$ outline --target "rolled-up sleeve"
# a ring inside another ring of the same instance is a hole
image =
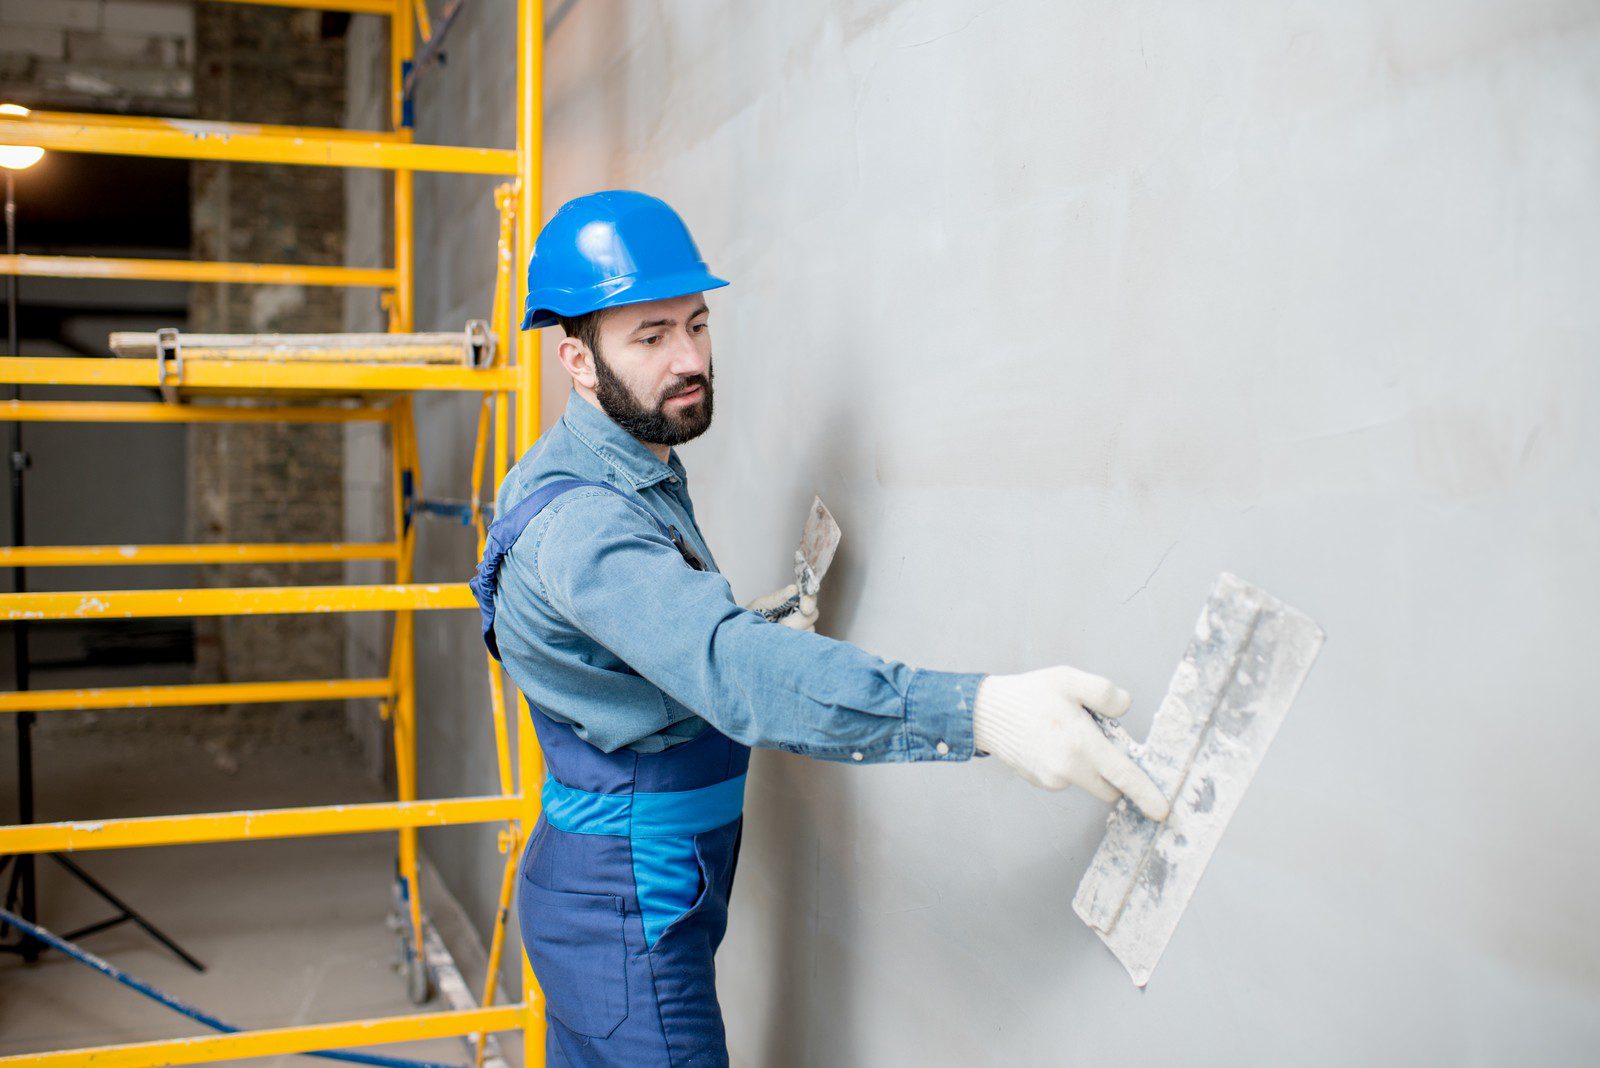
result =
[[[965,760],[973,756],[972,709],[981,675],[924,670],[877,658],[848,643],[772,623],[735,603],[729,585],[720,573],[695,571],[638,507],[605,490],[574,490],[553,503],[525,533],[506,560],[509,575],[529,583],[551,609],[657,687],[737,741],[832,760],[862,762]]]

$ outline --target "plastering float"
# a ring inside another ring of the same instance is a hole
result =
[[[1108,830],[1077,890],[1073,908],[1113,952],[1139,988],[1147,984],[1229,822],[1322,646],[1324,632],[1308,617],[1231,574],[1219,575],[1144,744],[1137,744],[1116,722],[1095,717],[1109,738],[1126,749],[1171,801],[1171,814],[1163,825],[1148,819],[1125,799],[1118,802],[1108,819]]]

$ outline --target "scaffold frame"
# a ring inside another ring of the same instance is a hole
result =
[[[509,702],[505,674],[486,654],[499,795],[419,800],[416,787],[415,612],[475,607],[465,583],[429,584],[412,581],[420,471],[413,394],[429,390],[481,393],[468,509],[481,551],[487,525],[481,500],[486,470],[496,486],[539,433],[538,333],[519,331],[509,309],[522,307],[527,283],[514,266],[528,261],[540,217],[542,3],[516,0],[516,145],[511,150],[417,144],[406,121],[405,78],[418,38],[431,35],[424,0],[208,0],[377,15],[389,19],[390,127],[384,132],[42,112],[0,119],[0,143],[117,155],[382,169],[393,172],[394,265],[380,268],[33,255],[0,255],[0,275],[376,288],[385,296],[390,333],[412,333],[415,303],[415,170],[510,177],[494,190],[499,236],[492,321],[494,356],[486,366],[211,359],[188,362],[177,377],[163,358],[0,358],[0,384],[161,387],[164,402],[25,400],[0,404],[2,420],[69,422],[378,422],[388,430],[394,539],[363,543],[26,546],[0,548],[0,567],[371,560],[391,566],[394,580],[386,584],[0,594],[0,620],[362,612],[393,613],[389,668],[385,677],[0,692],[0,715],[82,709],[134,712],[214,704],[373,699],[394,730],[397,788],[394,802],[0,826],[0,855],[396,831],[408,926],[420,959],[425,926],[418,890],[417,828],[503,823],[497,842],[505,858],[482,998],[477,1008],[0,1057],[0,1064],[149,1066],[191,1064],[451,1036],[467,1038],[482,1065],[489,1033],[521,1031],[527,1066],[544,1065],[544,1001],[525,954],[521,954],[522,996],[514,1005],[494,1004],[518,857],[539,815],[543,764],[532,729],[518,730],[513,758],[508,707],[526,713],[525,697]],[[253,398],[253,405],[205,403],[219,395]]]

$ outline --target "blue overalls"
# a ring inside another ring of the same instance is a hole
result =
[[[742,804],[749,749],[708,725],[697,737],[657,753],[603,752],[530,703],[534,727],[550,773],[542,789],[543,810],[521,860],[516,903],[524,945],[547,1002],[547,1064],[575,1066],[718,1066],[728,1064],[724,1029],[715,989],[714,955],[723,937],[742,830]],[[569,489],[603,484],[563,478],[540,487],[493,524],[472,586],[482,612],[485,642],[498,660],[494,631],[494,597],[504,556],[530,521],[553,499]],[[664,535],[677,544],[690,567],[704,568],[675,530],[655,520]]]

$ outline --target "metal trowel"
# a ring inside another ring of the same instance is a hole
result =
[[[841,529],[819,497],[814,497],[802,534],[800,545],[795,554],[795,582],[799,592],[781,604],[761,613],[766,620],[777,622],[798,610],[801,596],[815,596],[819,589],[822,578],[830,566],[841,537]]]
[[[1145,742],[1138,745],[1116,722],[1095,717],[1106,737],[1126,750],[1171,801],[1170,817],[1161,825],[1146,818],[1126,799],[1119,800],[1109,816],[1106,834],[1078,888],[1073,908],[1117,957],[1139,988],[1147,984],[1228,824],[1323,644],[1324,633],[1309,617],[1226,572],[1217,579]]]

